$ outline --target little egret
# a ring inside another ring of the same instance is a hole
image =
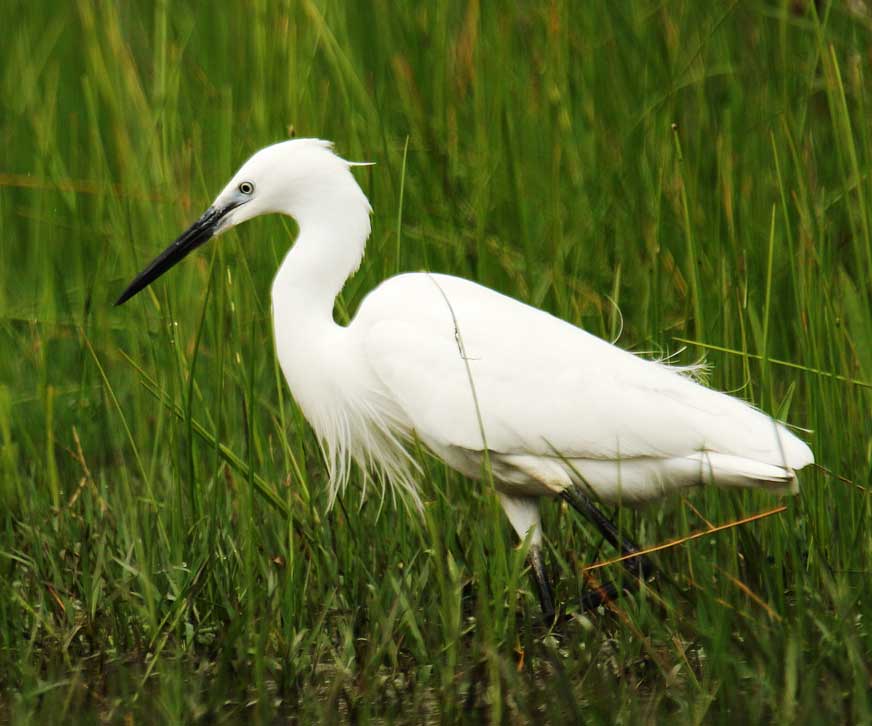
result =
[[[387,279],[365,297],[349,326],[337,325],[333,318],[334,299],[361,262],[370,229],[371,206],[351,173],[352,164],[336,155],[327,141],[296,138],[264,148],[247,160],[202,216],[134,279],[115,304],[122,304],[208,240],[249,219],[268,213],[288,214],[298,222],[299,235],[277,272],[272,288],[274,335],[278,358],[292,394],[320,441],[328,468],[331,503],[348,482],[352,462],[420,505],[410,441],[419,440],[450,466],[470,478],[491,477],[505,513],[520,538],[530,537],[530,563],[545,618],[553,618],[554,605],[543,562],[539,499],[561,497],[598,527],[606,539],[625,555],[639,551],[592,502],[635,504],[697,485],[762,488],[774,492],[797,492],[796,471],[814,462],[810,448],[775,420],[741,400],[699,385],[682,370],[629,353],[547,313],[465,279],[441,274],[407,273]],[[615,595],[620,588],[609,583],[586,594],[581,604],[588,609]],[[623,561],[635,582],[651,573],[649,562],[640,555]]]

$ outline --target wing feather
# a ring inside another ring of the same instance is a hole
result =
[[[636,457],[675,457],[706,450],[750,458],[768,464],[800,468],[812,460],[807,446],[768,416],[740,400],[706,388],[668,366],[633,355],[540,310],[460,278],[424,273],[392,277],[365,300],[355,322],[363,332],[366,355],[374,372],[409,417],[419,435],[439,443],[474,450],[488,449],[509,454],[561,455],[570,458],[609,459]]]

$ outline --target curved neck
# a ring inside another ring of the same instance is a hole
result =
[[[296,210],[289,210],[296,219],[299,227],[298,237],[279,268],[272,286],[273,312],[277,326],[293,325],[308,319],[319,322],[332,321],[334,301],[346,281],[358,268],[364,253],[366,241],[370,233],[370,207],[367,199],[349,172],[348,183],[338,187],[314,187],[306,203]]]

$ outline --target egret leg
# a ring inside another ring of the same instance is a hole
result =
[[[550,625],[553,621],[555,616],[554,600],[547,573],[542,552],[541,522],[538,499],[534,497],[511,495],[504,492],[497,492],[504,510],[520,539],[524,540],[529,534],[531,538],[530,547],[528,551],[528,559],[537,590],[544,620]]]
[[[605,539],[623,555],[630,555],[639,551],[638,545],[621,535],[614,523],[601,512],[590,498],[580,487],[573,485],[563,490],[561,496],[577,511],[595,525]],[[613,582],[608,582],[601,586],[587,592],[582,598],[582,607],[586,610],[593,609],[604,603],[614,599],[622,589],[630,593],[637,588],[640,579],[646,579],[653,574],[653,566],[646,556],[641,555],[622,561],[631,578],[620,587]]]
[[[540,545],[532,545],[528,553],[528,558],[531,566],[531,570],[536,584],[538,594],[543,617],[546,623],[551,624],[555,616],[554,598],[550,587],[542,553],[542,549]]]

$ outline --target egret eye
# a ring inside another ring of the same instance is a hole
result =
[[[238,188],[239,192],[246,196],[250,196],[254,191],[254,184],[249,181],[243,181]]]

